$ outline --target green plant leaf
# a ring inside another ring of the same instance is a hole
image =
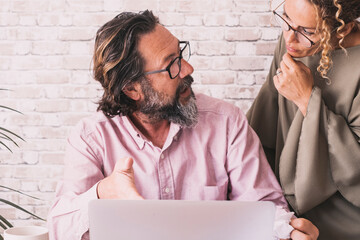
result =
[[[0,214],[0,219],[3,223],[4,224],[8,226],[6,227],[10,227],[10,228],[14,226],[8,221],[1,215]]]
[[[0,108],[2,108],[12,111],[19,113],[23,115],[23,113],[15,109],[2,105],[0,105]]]
[[[45,201],[45,200],[32,196],[18,190],[8,187],[1,185],[0,184],[0,188],[2,188],[13,191],[26,196],[37,200]]]
[[[23,141],[25,141],[22,137],[18,135],[13,132],[2,127],[0,127],[0,130],[11,134],[20,139]]]
[[[44,221],[46,221],[46,220],[34,214],[19,206],[7,200],[0,198],[0,202],[2,202],[9,205],[26,213],[36,218],[37,219]]]

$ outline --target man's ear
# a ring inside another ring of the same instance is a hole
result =
[[[127,96],[135,101],[136,101],[140,100],[141,96],[141,91],[140,84],[138,83],[132,83],[127,85],[126,85],[123,91]]]

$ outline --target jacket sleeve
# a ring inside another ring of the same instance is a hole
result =
[[[276,139],[278,116],[278,93],[273,83],[273,78],[280,63],[283,54],[281,50],[283,42],[282,37],[281,37],[277,45],[274,53],[274,57],[271,64],[269,74],[268,74],[265,82],[261,88],[260,91],[246,115],[250,125],[258,135],[260,139],[265,152],[267,158],[274,172],[275,172],[275,157]]]

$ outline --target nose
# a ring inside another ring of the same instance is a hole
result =
[[[191,64],[189,64],[186,60],[182,59],[181,60],[181,70],[179,74],[180,78],[183,78],[187,76],[192,74],[194,70],[194,69]]]
[[[296,41],[297,41],[296,33],[294,29],[290,28],[292,29],[289,29],[289,31],[283,31],[283,33],[286,43],[290,43]]]

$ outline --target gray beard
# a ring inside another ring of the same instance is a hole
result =
[[[173,99],[167,100],[164,94],[156,91],[152,87],[147,79],[143,79],[141,82],[141,86],[144,96],[144,100],[140,104],[139,111],[147,116],[150,123],[155,123],[161,120],[167,120],[174,123],[178,124],[184,127],[191,127],[195,126],[198,120],[198,110],[196,104],[196,99],[192,89],[189,99],[185,105],[181,104],[180,100],[180,92],[186,88],[186,87],[190,87],[193,80],[191,76],[187,76],[189,77],[184,78],[184,83],[180,84]]]

